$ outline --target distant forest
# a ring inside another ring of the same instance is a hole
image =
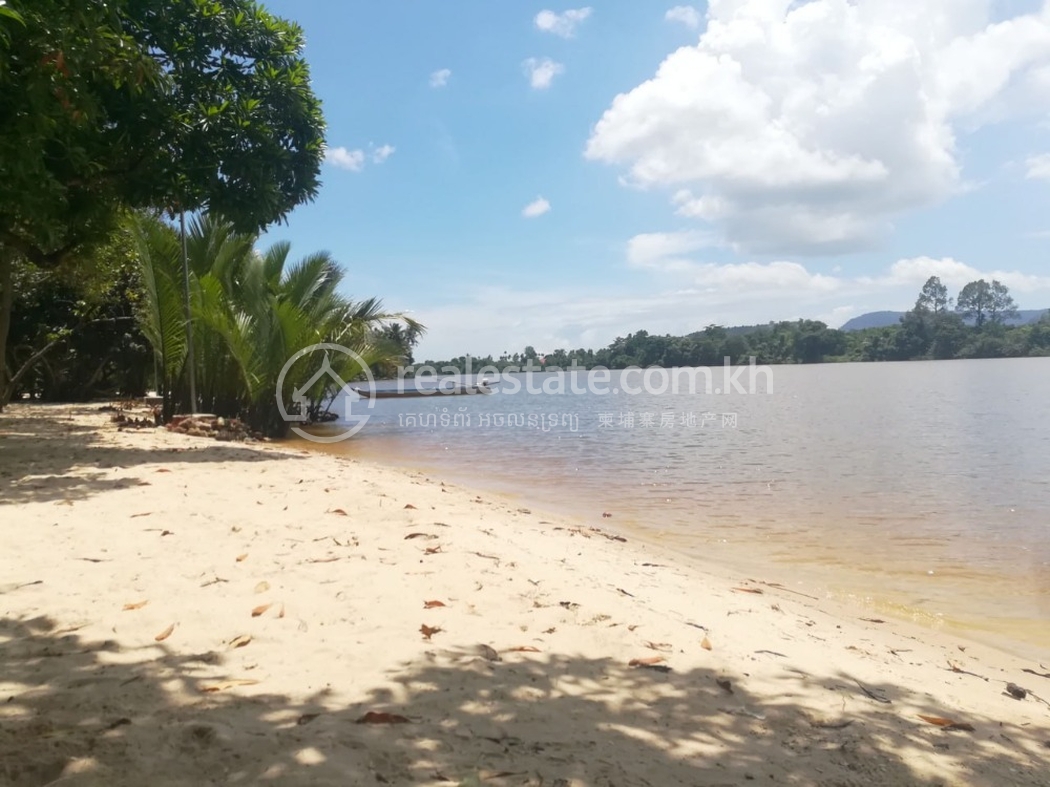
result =
[[[1010,325],[1019,315],[1009,289],[996,280],[970,282],[952,299],[938,277],[930,277],[920,292],[913,309],[904,313],[898,324],[852,331],[834,330],[821,321],[805,320],[777,322],[764,325],[729,328],[715,324],[685,336],[653,335],[643,330],[615,339],[609,346],[599,349],[555,350],[543,353],[530,346],[519,353],[469,358],[469,365],[474,371],[487,364],[501,370],[530,363],[544,369],[577,367],[621,369],[630,366],[719,366],[728,358],[735,364],[746,364],[753,356],[758,364],[795,364],[1050,356],[1050,312],[1029,325]],[[425,361],[441,371],[444,367],[467,368],[467,356],[441,361]]]

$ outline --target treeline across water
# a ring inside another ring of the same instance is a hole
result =
[[[766,325],[731,328],[713,325],[683,336],[655,335],[643,330],[618,338],[602,349],[553,350],[542,354],[530,346],[520,353],[505,353],[498,358],[462,356],[444,361],[425,362],[439,370],[491,367],[501,370],[524,367],[548,369],[573,367],[622,369],[631,366],[716,366],[725,362],[748,363],[752,357],[760,364],[798,364],[832,362],[859,362],[1050,356],[1050,313],[1031,324],[1014,326],[1006,323],[1018,313],[1007,288],[999,282],[978,281],[967,284],[953,300],[938,277],[931,277],[922,288],[914,308],[904,314],[898,325],[845,332],[813,320],[773,322]]]

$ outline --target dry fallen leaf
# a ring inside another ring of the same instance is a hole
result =
[[[398,724],[411,723],[410,719],[401,715],[383,712],[369,711],[354,722],[358,724]]]
[[[406,504],[403,508],[410,510],[417,510],[416,506],[412,504]]]
[[[159,634],[155,636],[155,641],[160,642],[165,640],[170,637],[173,632],[175,628],[175,624],[172,624]]]
[[[637,658],[630,660],[628,665],[631,667],[645,666],[649,666],[661,663],[667,660],[665,657],[656,656],[658,657]]]
[[[735,591],[748,593],[755,594],[762,594],[765,592],[762,590],[757,588],[739,587],[734,587],[733,590]]]
[[[955,721],[955,720],[935,716],[931,716],[919,714],[918,717],[928,723],[942,728],[946,730],[956,730],[974,732],[974,727],[968,723]]]
[[[247,559],[248,555],[248,553],[243,554],[236,557],[236,562],[242,562]]]
[[[537,648],[533,646],[520,646],[516,647],[510,648],[504,652],[521,652],[540,653],[541,651]]]
[[[336,508],[329,511],[328,513],[344,516],[348,516],[348,513],[344,509],[340,508]]]
[[[439,546],[437,547],[430,547],[425,549],[425,555],[432,555],[437,554],[441,552],[441,547]]]
[[[131,518],[137,518],[146,517],[152,515],[152,512],[144,512],[131,515],[130,519]]]
[[[706,650],[711,651],[712,649],[712,645],[708,638],[705,636],[701,642],[701,647]]]
[[[223,691],[227,689],[242,686],[258,685],[259,681],[251,679],[231,679],[225,681],[202,684],[201,691],[205,693],[214,693]]]
[[[267,603],[269,604],[260,605],[252,609],[251,614],[252,617],[258,617],[262,615],[274,605],[271,603]]]
[[[403,540],[410,540],[418,538],[425,538],[429,540],[438,537],[433,535],[432,535],[421,532],[415,532],[405,536]]]
[[[254,593],[259,594],[265,592],[270,589],[269,583],[265,581],[261,581],[255,586]]]
[[[148,604],[148,600],[144,600],[136,603],[128,603],[123,606],[123,611],[130,611],[137,610],[142,608]]]
[[[443,607],[448,606],[442,602],[438,600],[433,600],[431,601],[425,601],[424,605],[424,609],[429,609]]]
[[[155,471],[157,473],[168,473],[173,472],[169,469],[165,468],[160,468]]]
[[[429,641],[433,635],[442,631],[441,627],[431,627],[424,624],[420,626],[420,631],[424,638]]]
[[[283,619],[285,616],[285,607],[283,603],[282,602],[279,612],[277,616],[279,619]]]
[[[241,648],[247,646],[252,640],[251,634],[245,634],[235,637],[229,644],[230,649]]]

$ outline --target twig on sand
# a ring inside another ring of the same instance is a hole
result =
[[[780,590],[788,592],[814,600],[820,601],[819,597],[811,595],[783,586],[782,584],[762,581],[760,584]]]
[[[880,703],[886,704],[890,704],[893,702],[885,697],[877,694],[873,691],[865,686],[855,679],[853,679],[854,683],[868,696],[872,699]]]
[[[987,682],[991,679],[963,669],[948,659],[949,670],[955,673],[969,675],[983,680]]]

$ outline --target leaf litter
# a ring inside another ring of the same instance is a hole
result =
[[[948,731],[963,731],[974,732],[975,728],[971,724],[947,718],[920,714],[917,717],[931,725],[937,726]]]
[[[368,711],[354,722],[357,724],[404,724],[411,723],[410,719],[402,715],[385,712]]]
[[[229,642],[229,648],[232,649],[242,648],[248,645],[252,640],[252,636],[249,634],[244,634],[236,637]]]

